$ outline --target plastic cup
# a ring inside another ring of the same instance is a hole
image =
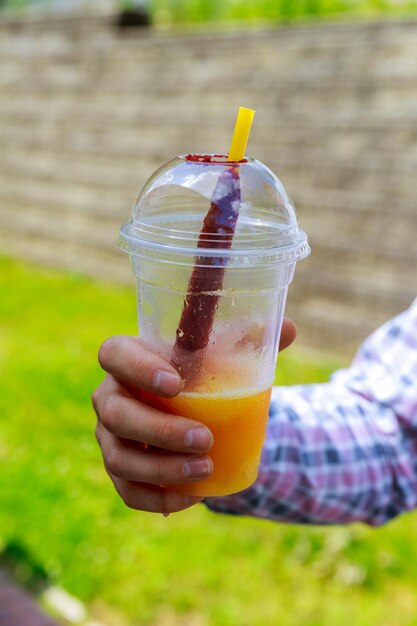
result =
[[[279,340],[288,286],[292,280],[296,263],[310,253],[305,233],[299,228],[294,207],[281,182],[265,165],[250,157],[232,166],[225,155],[187,155],[177,157],[162,167],[148,180],[134,205],[129,223],[122,225],[118,245],[129,253],[137,283],[139,333],[145,345],[176,365],[185,380],[184,388],[178,396],[168,399],[142,393],[142,401],[168,413],[189,417],[206,424],[214,434],[214,444],[210,452],[214,469],[210,479],[172,487],[175,491],[190,495],[209,496],[230,494],[243,490],[255,482],[267,423],[271,389],[274,378]],[[239,177],[240,197],[239,214],[231,246],[221,232],[207,241],[207,247],[198,247],[199,236],[213,196],[221,196],[225,170],[233,166]],[[201,300],[198,323],[193,326],[195,332],[210,327],[206,345],[194,351],[178,350],[179,322],[188,299],[194,295]],[[207,279],[198,294],[190,294],[190,280],[196,264],[201,266]],[[214,313],[208,326],[204,315],[210,310]]]

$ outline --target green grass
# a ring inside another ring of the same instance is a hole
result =
[[[417,626],[417,542],[416,515],[409,515],[380,530],[372,530],[363,526],[329,529],[296,527],[249,519],[231,518],[210,513],[202,505],[168,518],[131,511],[117,497],[102,467],[102,460],[93,436],[94,419],[89,396],[103,376],[96,362],[97,347],[104,338],[115,333],[133,333],[137,330],[134,291],[80,277],[43,270],[3,259],[0,265],[0,535],[4,557],[15,557],[14,573],[23,582],[40,575],[86,601],[94,615],[112,626],[120,623],[119,618],[136,625],[265,626]],[[279,379],[288,383],[326,379],[332,368],[331,363],[304,363],[301,355],[292,349],[280,356]]]
[[[285,22],[302,21],[312,19],[363,19],[381,16],[395,16],[414,15],[417,10],[417,0],[250,0],[149,0],[149,7],[153,22],[157,25],[195,24],[212,22],[218,24],[223,24],[240,22],[245,24],[260,22]],[[0,8],[5,8],[10,10],[21,11],[30,4],[29,0],[0,0]],[[130,8],[136,5],[134,0],[115,0],[115,6],[122,8]],[[42,4],[46,11],[54,5],[53,0],[43,0]]]
[[[191,24],[212,22],[216,23],[239,22],[246,23],[263,21],[270,22],[288,22],[313,19],[328,19],[365,18],[380,16],[390,16],[412,14],[417,11],[417,0],[255,0],[176,0],[151,0],[150,4],[153,20],[157,24]]]

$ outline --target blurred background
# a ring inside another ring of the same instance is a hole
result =
[[[286,310],[300,328],[297,346],[279,357],[277,384],[325,381],[334,369],[348,364],[360,342],[376,327],[408,306],[417,294],[417,3],[398,0],[210,0],[161,0],[118,2],[111,0],[0,0],[0,583],[10,596],[11,585],[20,584],[58,624],[168,626],[409,626],[417,624],[416,517],[413,513],[377,531],[361,525],[332,529],[306,528],[214,515],[201,507],[167,518],[129,511],[118,499],[105,474],[93,434],[94,422],[89,397],[102,376],[95,359],[99,343],[110,334],[137,333],[134,285],[127,258],[115,247],[116,236],[144,182],[157,167],[179,153],[227,151],[239,104],[257,110],[247,153],[266,163],[279,176],[295,201],[301,226],[309,235],[313,255],[298,265]]]

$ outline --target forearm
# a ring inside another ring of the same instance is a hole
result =
[[[361,521],[374,525],[382,524],[402,512],[415,507],[417,503],[417,476],[412,447],[413,439],[405,438],[395,413],[388,407],[369,400],[336,381],[327,384],[288,388],[274,388],[270,419],[257,482],[249,490],[227,497],[206,499],[207,505],[214,510],[233,514],[244,514],[286,522],[318,524],[342,524]]]

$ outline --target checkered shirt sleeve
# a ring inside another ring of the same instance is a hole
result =
[[[314,524],[343,524],[360,521],[373,525],[380,525],[404,512],[417,507],[417,299],[409,309],[380,328],[367,339],[360,349],[350,368],[336,372],[328,383],[274,388],[270,408],[270,417],[257,480],[253,486],[237,494],[204,500],[208,507],[217,512],[255,516],[283,522]]]

